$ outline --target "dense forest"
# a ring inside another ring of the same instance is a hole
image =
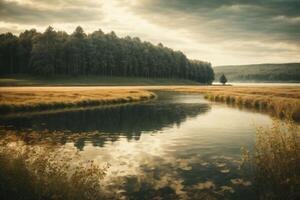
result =
[[[0,75],[19,74],[26,74],[42,76],[67,75],[75,76],[80,75],[122,76],[129,77],[164,78],[179,78],[192,80],[204,83],[211,83],[214,78],[214,73],[210,63],[194,60],[189,60],[181,51],[175,51],[160,44],[154,45],[148,42],[144,42],[136,37],[132,38],[128,36],[123,38],[118,37],[114,32],[106,34],[99,30],[87,35],[81,27],[77,27],[75,31],[71,34],[61,31],[55,31],[50,25],[43,33],[39,33],[35,29],[27,30],[16,36],[11,33],[0,34]]]
[[[246,65],[220,66],[214,67],[215,74],[216,80],[223,74],[225,74],[229,82],[286,82],[300,82],[300,63],[285,63],[283,64],[260,64]]]

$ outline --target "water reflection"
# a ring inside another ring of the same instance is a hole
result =
[[[204,101],[195,101],[195,95],[180,95],[171,92],[159,93],[158,98],[155,102],[142,103],[100,108],[94,109],[78,110],[65,112],[51,113],[39,115],[3,116],[0,120],[0,125],[7,126],[18,130],[29,129],[35,131],[41,131],[45,130],[54,131],[63,131],[67,135],[77,133],[89,133],[98,132],[105,133],[105,136],[95,137],[92,138],[83,136],[75,141],[75,146],[81,149],[84,147],[85,141],[90,140],[94,146],[103,146],[106,141],[114,141],[118,140],[119,136],[126,136],[128,140],[134,139],[138,140],[143,132],[155,132],[167,127],[178,126],[188,118],[192,118],[205,113],[210,110],[210,105]],[[62,138],[62,144],[68,140]],[[200,95],[196,95],[199,99]]]
[[[255,194],[249,181],[242,179],[242,173],[239,169],[240,161],[240,146],[245,146],[249,149],[253,148],[256,126],[261,125],[265,126],[271,124],[270,117],[261,114],[247,112],[204,101],[201,95],[191,94],[162,93],[157,101],[118,107],[34,116],[30,117],[8,118],[2,118],[0,124],[5,125],[13,125],[12,129],[31,128],[36,131],[47,129],[49,134],[40,134],[40,141],[51,139],[51,134],[62,132],[61,136],[52,137],[59,143],[74,150],[81,149],[80,154],[84,160],[93,160],[100,164],[109,163],[110,167],[102,183],[107,193],[117,199],[255,199]]]

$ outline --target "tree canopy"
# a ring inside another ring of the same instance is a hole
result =
[[[160,44],[154,45],[151,43],[142,41],[136,37],[128,37],[120,38],[113,32],[106,34],[99,30],[87,35],[79,25],[71,35],[63,31],[55,31],[50,25],[43,33],[39,33],[35,29],[23,31],[18,37],[10,33],[0,34],[0,74],[19,74],[21,73],[48,76],[55,75],[83,75],[124,76],[154,78],[178,78],[187,79],[209,84],[214,80],[214,73],[210,63],[196,60],[189,60],[182,52],[173,50]]]

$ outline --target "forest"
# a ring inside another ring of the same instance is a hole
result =
[[[206,84],[210,84],[214,79],[214,72],[210,63],[201,61],[188,59],[185,54],[179,51],[175,51],[161,44],[155,45],[149,42],[142,41],[137,37],[131,37],[127,36],[123,38],[117,36],[114,32],[106,33],[100,30],[95,31],[87,35],[79,25],[72,34],[62,31],[55,31],[50,25],[42,34],[34,29],[24,31],[17,36],[10,33],[0,34],[0,75],[23,74],[50,77],[57,75],[66,75],[75,76],[82,75],[86,76],[91,75],[108,76],[158,78],[178,78],[191,80]]]

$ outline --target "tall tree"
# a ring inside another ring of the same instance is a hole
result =
[[[45,31],[44,33],[39,35],[34,38],[33,46],[31,54],[31,58],[30,63],[32,69],[35,74],[48,75],[54,75],[55,71],[56,61],[56,57],[57,51],[56,47],[59,42],[57,39],[57,34],[51,26],[49,26]]]
[[[20,62],[19,61],[21,67],[20,72],[20,73],[24,73],[28,72],[29,68],[31,52],[33,47],[33,40],[38,34],[36,30],[34,29],[30,29],[32,30],[26,30],[19,35],[19,46],[20,58],[19,56]]]
[[[56,32],[53,28],[49,26],[44,33],[38,33],[34,29],[21,33],[18,38],[10,33],[0,35],[0,73],[4,74],[21,73],[31,73],[48,76],[57,74],[72,75],[90,75],[88,74],[107,76],[128,76],[154,78],[176,78],[189,79],[203,83],[210,84],[214,79],[214,73],[210,63],[194,60],[189,60],[182,52],[173,50],[160,43],[157,45],[147,42],[142,41],[136,37],[132,38],[128,36],[124,38],[120,38],[113,32],[106,34],[99,30],[87,35],[79,25],[71,35],[62,31]]]
[[[19,67],[18,62],[18,37],[15,36],[11,33],[0,34],[0,72],[3,74],[7,74],[7,73],[11,74],[18,73],[19,69],[17,68]]]
[[[68,51],[69,69],[69,73],[75,75],[86,75],[88,70],[87,67],[87,56],[88,58],[87,52],[87,48],[86,37],[87,37],[83,30],[79,25],[75,30],[70,37],[68,42],[67,45]]]

